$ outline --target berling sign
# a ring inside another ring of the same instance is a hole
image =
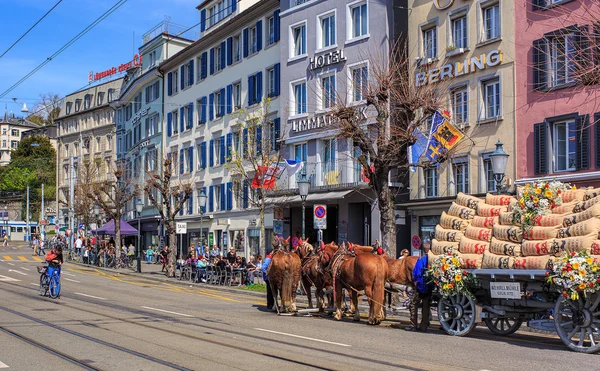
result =
[[[343,49],[338,50],[316,56],[310,59],[309,64],[309,69],[312,70],[325,67],[334,64],[344,61],[347,59],[344,54]]]

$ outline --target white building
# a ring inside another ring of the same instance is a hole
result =
[[[9,113],[5,112],[4,117],[0,119],[0,166],[4,166],[9,164],[11,159],[11,151],[17,149],[22,138],[22,133],[29,130],[39,128],[39,126],[22,118],[15,117],[13,113]]]
[[[197,244],[201,238],[201,221],[197,196],[203,191],[208,197],[204,216],[202,241],[211,245],[215,244],[224,250],[234,246],[238,255],[247,256],[258,254],[259,232],[258,211],[248,208],[248,186],[233,177],[225,164],[231,157],[232,148],[240,154],[247,142],[247,131],[239,124],[237,114],[241,110],[251,112],[261,106],[261,100],[271,98],[268,116],[272,121],[272,130],[262,129],[266,133],[271,133],[273,142],[277,144],[280,111],[279,94],[279,1],[227,1],[204,1],[199,8],[201,16],[201,39],[163,63],[159,67],[165,78],[165,97],[164,148],[175,157],[177,168],[176,181],[191,181],[195,186],[195,192],[178,218],[188,223],[187,234],[183,239],[184,253],[190,244]],[[272,210],[265,219],[266,237],[270,238],[273,221]]]

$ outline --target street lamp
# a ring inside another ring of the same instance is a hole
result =
[[[504,193],[506,189],[506,185],[504,183],[505,173],[509,154],[505,153],[503,149],[503,144],[499,139],[496,145],[496,149],[490,156],[494,178],[496,182],[497,192],[500,193]]]
[[[306,176],[305,172],[303,172],[301,178],[297,182],[298,187],[300,196],[302,201],[302,239],[305,240],[305,209],[306,199],[308,194],[310,183]]]
[[[95,243],[96,253],[99,251],[98,245],[99,247],[99,236],[98,232],[100,225],[99,227],[100,221],[99,215],[100,213],[100,208],[98,205],[94,205],[93,208],[93,212],[96,217],[96,245]],[[89,259],[88,257],[88,261],[89,263]]]
[[[8,214],[8,208],[6,204],[4,207],[4,211],[3,218],[5,223],[5,227],[4,231],[7,238],[9,237],[8,228],[8,223],[9,219]]]
[[[69,248],[70,254],[72,257],[73,251],[73,221],[74,213],[73,209],[69,209],[68,211],[69,225],[71,232],[70,236],[69,237]]]
[[[141,235],[140,228],[141,214],[143,209],[144,203],[139,198],[135,205],[138,219],[138,229],[137,248],[136,252],[137,262],[137,272],[141,274],[141,254],[140,243]]]
[[[205,248],[203,242],[203,216],[206,204],[207,199],[207,195],[205,194],[203,190],[201,190],[201,191],[198,195],[198,203],[200,210],[201,217],[200,224],[200,233],[201,241],[200,243],[203,249]],[[201,252],[204,253],[204,250]]]

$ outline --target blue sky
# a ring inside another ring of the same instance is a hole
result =
[[[99,72],[128,61],[132,59],[134,40],[136,50],[141,45],[142,35],[169,16],[172,22],[187,26],[192,26],[199,22],[199,14],[195,8],[202,0],[129,0],[75,43],[5,97],[0,99],[1,112],[8,103],[8,109],[20,114],[20,106],[15,105],[11,98],[15,97],[21,102],[33,107],[41,93],[55,92],[63,96],[83,87],[88,83],[88,71]],[[46,18],[0,60],[0,94],[36,67],[115,4],[118,0],[63,0]],[[2,36],[0,36],[0,55],[30,27],[50,9],[59,0],[0,0],[0,12],[2,20]]]

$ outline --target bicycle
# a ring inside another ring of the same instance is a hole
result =
[[[54,270],[51,277],[48,276],[48,266],[38,266],[37,269],[40,274],[40,296],[48,296],[54,299],[60,296],[60,279],[58,273],[58,269]]]

